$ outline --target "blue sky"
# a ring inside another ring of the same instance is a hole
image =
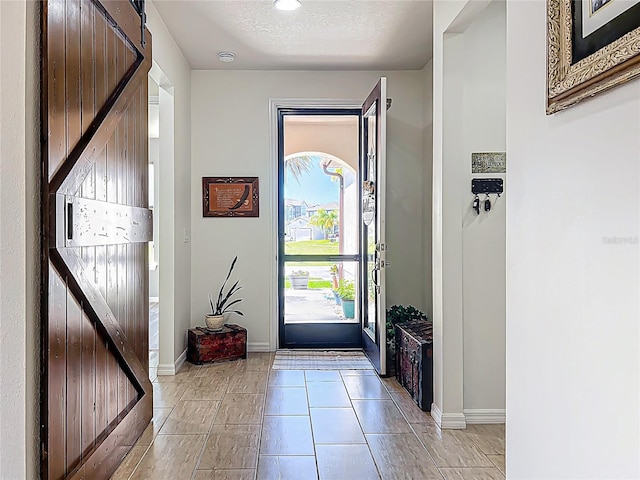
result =
[[[319,164],[319,159],[314,157],[313,168],[309,173],[303,174],[300,180],[300,184],[287,170],[285,173],[284,198],[288,198],[307,202],[309,204],[320,204],[339,201],[339,183],[330,181],[332,177],[325,174]]]

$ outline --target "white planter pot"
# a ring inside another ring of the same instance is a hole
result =
[[[292,288],[295,290],[304,290],[308,289],[309,276],[289,276],[290,283]]]
[[[206,315],[205,319],[206,325],[209,329],[216,330],[220,330],[224,327],[225,319],[224,315]]]

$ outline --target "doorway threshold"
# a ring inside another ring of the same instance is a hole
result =
[[[272,368],[276,370],[355,370],[370,371],[375,374],[374,367],[361,349],[356,349],[352,350],[277,350]]]

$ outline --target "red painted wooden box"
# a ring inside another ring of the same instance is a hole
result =
[[[227,324],[219,331],[212,331],[206,328],[200,327],[189,329],[188,336],[188,352],[187,357],[190,362],[194,364],[199,364],[240,359],[247,359],[247,330],[239,325],[231,324]]]

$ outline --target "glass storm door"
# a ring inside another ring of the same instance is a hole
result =
[[[386,339],[385,256],[386,252],[385,233],[386,118],[387,103],[386,78],[382,77],[362,105],[361,136],[362,140],[361,157],[362,201],[362,273],[362,340],[364,351],[380,375],[386,375]]]
[[[361,302],[360,223],[360,138],[360,109],[293,109],[278,109],[279,202],[279,348],[361,348]]]

